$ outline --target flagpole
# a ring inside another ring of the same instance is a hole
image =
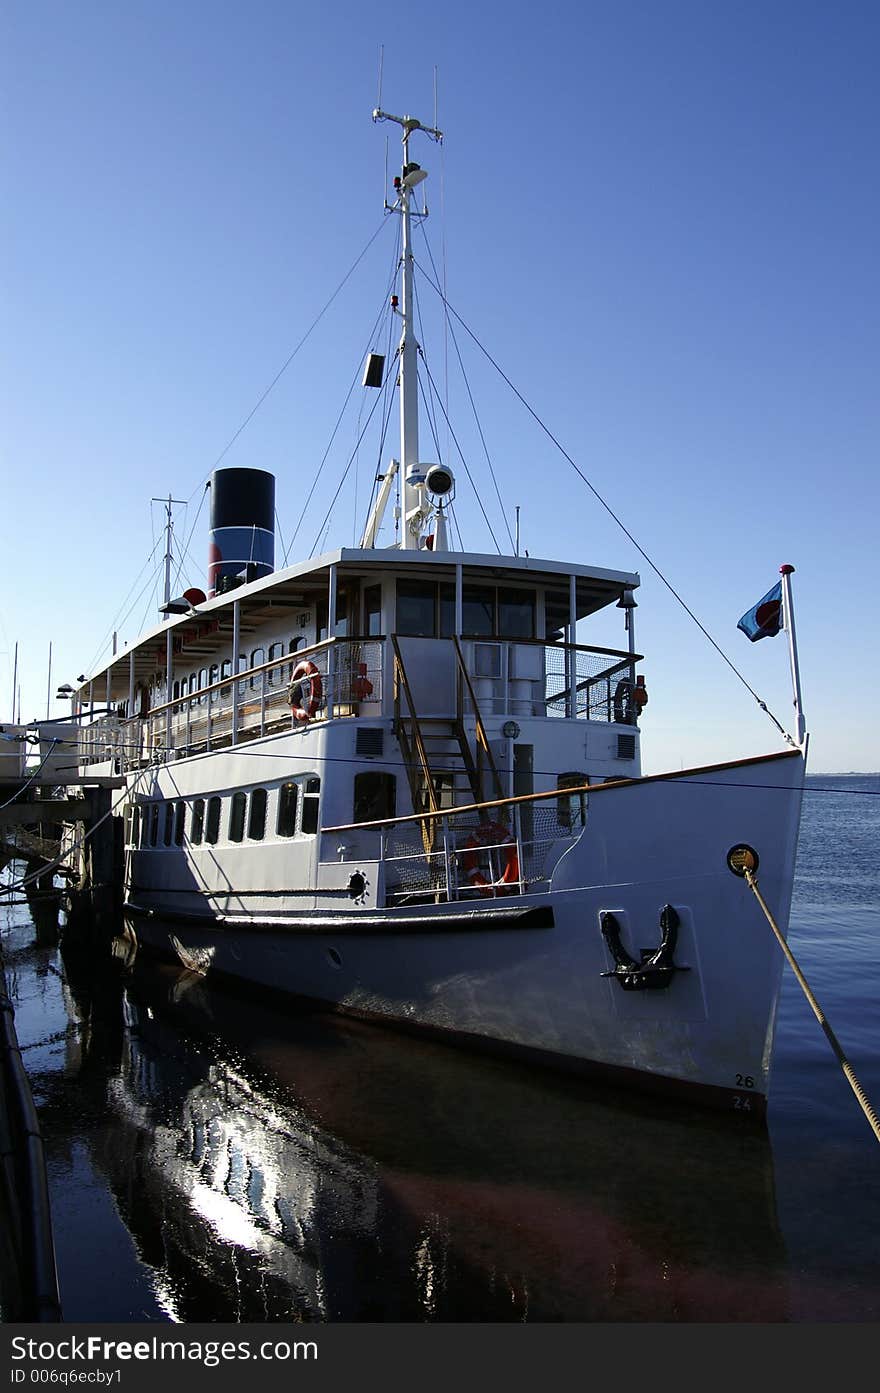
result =
[[[800,746],[804,745],[806,730],[806,722],[802,707],[802,697],[790,577],[796,568],[788,563],[779,567],[782,581],[784,625],[789,638],[789,644],[794,704],[797,720],[797,739]]]

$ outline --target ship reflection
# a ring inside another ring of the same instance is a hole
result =
[[[127,976],[101,988],[118,999],[101,1005],[102,1030],[82,1030],[78,1068],[101,1080],[114,1122],[92,1136],[92,1160],[106,1175],[167,1318],[180,1321],[786,1321],[785,1257],[775,1215],[770,1148],[765,1134],[708,1113],[620,1099],[551,1074],[472,1056],[381,1029],[327,1016],[296,1014],[224,992],[193,974],[137,960]],[[96,1014],[95,985],[67,964],[67,977],[81,1020]]]

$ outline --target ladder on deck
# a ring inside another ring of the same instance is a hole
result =
[[[394,727],[406,769],[415,812],[435,812],[464,803],[482,803],[487,796],[502,799],[505,795],[458,638],[451,638],[456,664],[456,711],[452,717],[420,717],[416,709],[397,638],[391,635],[394,658]],[[472,750],[465,722],[466,699],[470,704],[474,725],[474,746]],[[433,818],[422,824],[426,851],[433,845]],[[491,790],[487,795],[486,778],[491,780]]]

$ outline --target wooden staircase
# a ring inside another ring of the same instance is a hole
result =
[[[456,666],[456,711],[449,717],[420,717],[416,710],[397,638],[391,635],[394,658],[394,727],[405,765],[414,809],[418,812],[431,812],[505,796],[474,691],[457,636],[450,640]],[[432,819],[422,824],[426,853],[434,844],[434,824]],[[465,710],[469,703],[473,724],[474,746],[472,749],[465,721]]]

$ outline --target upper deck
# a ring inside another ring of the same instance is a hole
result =
[[[638,760],[633,734],[618,738],[608,727],[635,725],[635,712],[624,690],[634,682],[636,661],[631,624],[622,635],[626,648],[597,647],[574,642],[576,623],[609,606],[620,605],[630,620],[639,575],[549,560],[469,553],[342,548],[217,595],[150,631],[80,688],[82,758],[91,764],[113,758],[121,768],[141,767],[145,760],[177,759],[291,729],[288,684],[297,664],[307,661],[317,673],[310,728],[345,716],[392,722],[402,745],[410,737],[416,761],[421,721],[445,721],[469,729],[479,746],[500,738],[506,720],[528,725],[549,720],[590,721],[606,727],[607,759]]]

